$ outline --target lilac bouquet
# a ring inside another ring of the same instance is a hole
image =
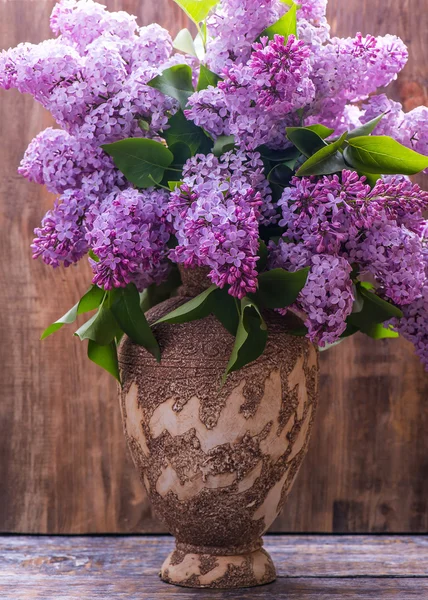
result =
[[[124,332],[160,360],[160,349],[144,314],[148,308],[174,294],[180,283],[176,267],[204,267],[213,286],[161,320],[174,323],[199,319],[213,313],[236,338],[227,373],[256,359],[264,350],[269,332],[262,314],[268,309],[300,315],[302,325],[289,333],[305,335],[322,349],[360,331],[375,339],[403,336],[412,341],[420,358],[428,367],[428,222],[423,215],[428,206],[428,195],[408,177],[428,168],[428,109],[423,106],[405,114],[401,106],[375,91],[394,80],[407,61],[406,47],[397,36],[331,38],[325,16],[327,0],[233,0],[175,0],[196,24],[197,36],[183,29],[173,42],[168,32],[156,24],[139,28],[134,17],[124,12],[111,13],[91,0],[60,0],[52,11],[51,28],[56,37],[37,45],[25,43],[0,54],[0,87],[30,94],[52,113],[59,127],[46,129],[31,142],[18,171],[29,180],[44,185],[58,197],[36,231],[32,251],[48,265],[69,267],[87,255],[93,271],[92,287],[74,307],[43,333],[44,338],[85,312],[98,311],[75,334],[89,340],[88,357],[118,377],[116,346]]]

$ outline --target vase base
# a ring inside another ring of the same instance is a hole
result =
[[[198,588],[227,589],[253,587],[270,583],[276,579],[276,573],[271,556],[262,548],[251,553],[228,556],[222,556],[207,554],[186,553],[177,549],[170,554],[163,564],[160,574],[161,579],[167,583],[185,587]]]

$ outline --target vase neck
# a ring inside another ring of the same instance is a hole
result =
[[[179,269],[182,282],[182,286],[178,289],[179,296],[194,297],[200,294],[211,286],[212,284],[208,277],[210,269],[206,267],[187,268],[182,265],[179,265]]]

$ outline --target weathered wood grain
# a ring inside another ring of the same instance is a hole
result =
[[[184,600],[194,598],[243,600],[249,598],[301,599],[314,600],[351,598],[355,600],[424,598],[428,590],[428,539],[424,537],[338,536],[267,536],[265,544],[277,567],[278,579],[273,585],[247,590],[235,590],[231,592],[191,590],[168,586],[158,580],[159,565],[173,546],[172,538],[152,537],[95,537],[91,538],[9,537],[0,539],[0,592],[2,600],[28,600],[34,598],[46,600],[85,600],[108,599],[147,600],[177,598]]]
[[[37,339],[46,325],[65,312],[87,287],[88,273],[83,264],[76,269],[56,271],[30,259],[31,232],[52,202],[52,197],[36,185],[29,184],[15,173],[28,142],[52,120],[29,96],[0,91],[0,131],[1,149],[0,174],[0,328],[2,340],[0,351],[0,531],[65,533],[163,531],[155,520],[125,450],[114,383],[86,359],[84,345],[72,338],[69,329],[41,343]],[[284,513],[274,527],[280,531],[396,531],[423,532],[428,530],[427,406],[428,380],[408,344],[391,341],[376,344],[362,337],[346,342],[322,357],[322,388],[319,418],[309,453]],[[330,18],[336,32],[349,36],[358,29],[376,34],[391,31],[401,34],[410,46],[411,61],[394,89],[409,109],[427,94],[426,40],[428,0],[381,1],[330,0]],[[48,19],[54,0],[1,0],[0,5],[0,47],[10,47],[24,40],[37,42],[49,37]],[[141,24],[155,20],[176,31],[187,23],[172,0],[108,0],[109,9],[125,9],[138,15]]]

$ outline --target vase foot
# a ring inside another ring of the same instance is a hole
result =
[[[262,548],[250,553],[226,556],[206,554],[192,553],[176,550],[170,554],[163,564],[160,574],[161,579],[167,583],[185,587],[198,588],[227,589],[260,586],[273,582],[276,578],[276,571],[271,556]]]

